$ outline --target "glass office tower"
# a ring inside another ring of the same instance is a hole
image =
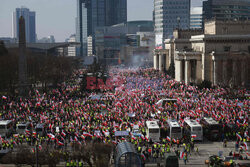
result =
[[[77,8],[76,29],[76,40],[81,43],[81,46],[79,50],[79,55],[84,56],[88,55],[87,54],[87,42],[88,36],[92,36],[93,38],[93,44],[95,39],[94,36],[95,28],[98,27],[109,26],[120,23],[125,22],[127,22],[127,0],[77,0]],[[95,48],[94,45],[93,48]]]
[[[20,8],[16,8],[16,10],[17,11],[13,12],[12,35],[12,37],[17,39],[18,42],[19,40],[19,19],[22,15],[24,17],[25,21],[25,29],[26,39],[27,43],[35,43],[36,41],[36,16],[35,12],[30,11],[28,8],[22,7]]]

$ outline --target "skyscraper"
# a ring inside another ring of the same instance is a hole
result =
[[[127,22],[127,0],[77,0],[77,8],[76,29],[76,41],[81,43],[79,54],[83,56],[87,56],[87,46],[88,36],[92,36],[94,42],[94,36],[95,28],[98,27],[109,26],[120,23],[125,22]]]
[[[36,41],[36,25],[35,12],[30,11],[28,8],[22,7],[20,8],[16,8],[16,10],[17,11],[13,12],[13,16],[12,33],[12,37],[17,39],[18,41],[19,39],[19,19],[22,15],[25,21],[25,27],[26,41],[29,43],[35,43]]]
[[[208,19],[216,18],[216,20],[249,20],[250,18],[250,0],[208,0],[203,2],[203,25],[205,20],[210,20]]]
[[[190,23],[190,29],[198,29],[202,28],[202,7],[194,7],[192,8],[191,8]]]
[[[155,25],[156,45],[157,47],[161,47],[165,45],[163,45],[164,39],[168,38],[168,37],[173,35],[173,30],[177,28],[186,29],[190,28],[190,0],[154,0],[154,17]]]

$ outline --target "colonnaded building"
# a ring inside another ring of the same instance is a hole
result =
[[[168,70],[172,62],[175,66],[175,80],[187,83],[200,83],[205,80],[210,81],[215,85],[240,85],[249,86],[250,82],[250,21],[226,21],[210,20],[205,23],[204,30],[200,29],[192,30],[175,30],[174,33],[173,38],[165,40],[165,49],[159,49],[154,51],[154,68],[161,70]]]

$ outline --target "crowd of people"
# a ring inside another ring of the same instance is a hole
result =
[[[192,138],[188,141],[181,139],[177,139],[169,141],[165,138],[161,138],[159,142],[154,142],[146,137],[146,121],[153,120],[158,120],[160,128],[164,128],[166,122],[170,119],[176,119],[182,127],[185,118],[195,119],[198,123],[202,117],[206,116],[211,117],[222,124],[232,123],[237,125],[237,130],[239,133],[231,135],[240,136],[241,141],[249,141],[248,131],[248,117],[250,102],[244,95],[250,92],[243,88],[236,89],[217,87],[201,89],[195,86],[175,81],[165,74],[153,69],[122,69],[112,68],[110,71],[111,82],[108,84],[113,84],[114,90],[111,89],[103,90],[101,98],[90,98],[96,96],[97,93],[81,92],[78,80],[83,71],[78,71],[67,81],[63,83],[56,89],[52,89],[46,92],[42,92],[37,90],[30,91],[28,96],[24,98],[7,96],[3,96],[0,101],[0,118],[3,120],[12,120],[15,125],[21,122],[31,122],[33,129],[38,123],[44,125],[46,131],[45,135],[40,135],[35,132],[28,131],[24,134],[15,134],[8,138],[1,137],[1,148],[12,148],[23,143],[29,143],[30,145],[47,143],[56,149],[64,149],[72,143],[76,143],[80,145],[84,145],[90,142],[97,142],[110,143],[115,145],[120,142],[128,141],[134,144],[137,150],[142,156],[143,161],[153,160],[163,157],[165,152],[175,151],[178,156],[187,162],[190,151],[195,149],[194,143]],[[115,131],[123,131],[132,130],[134,125],[139,125],[141,136],[134,136],[130,132],[128,136],[115,136]],[[165,106],[155,104],[163,98],[170,98],[177,99],[177,102],[172,105],[165,104]],[[182,145],[183,151],[178,147]],[[59,131],[55,129],[59,127]]]

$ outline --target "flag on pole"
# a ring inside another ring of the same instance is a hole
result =
[[[236,136],[241,142],[242,138],[237,132]]]
[[[190,136],[193,138],[196,138],[197,136],[198,135],[194,134]]]
[[[180,158],[183,158],[184,156],[184,152],[180,152]]]
[[[245,150],[248,150],[248,146],[246,142],[243,143],[243,144],[245,148]]]
[[[168,135],[166,139],[166,141],[167,139],[170,143],[171,139]]]

